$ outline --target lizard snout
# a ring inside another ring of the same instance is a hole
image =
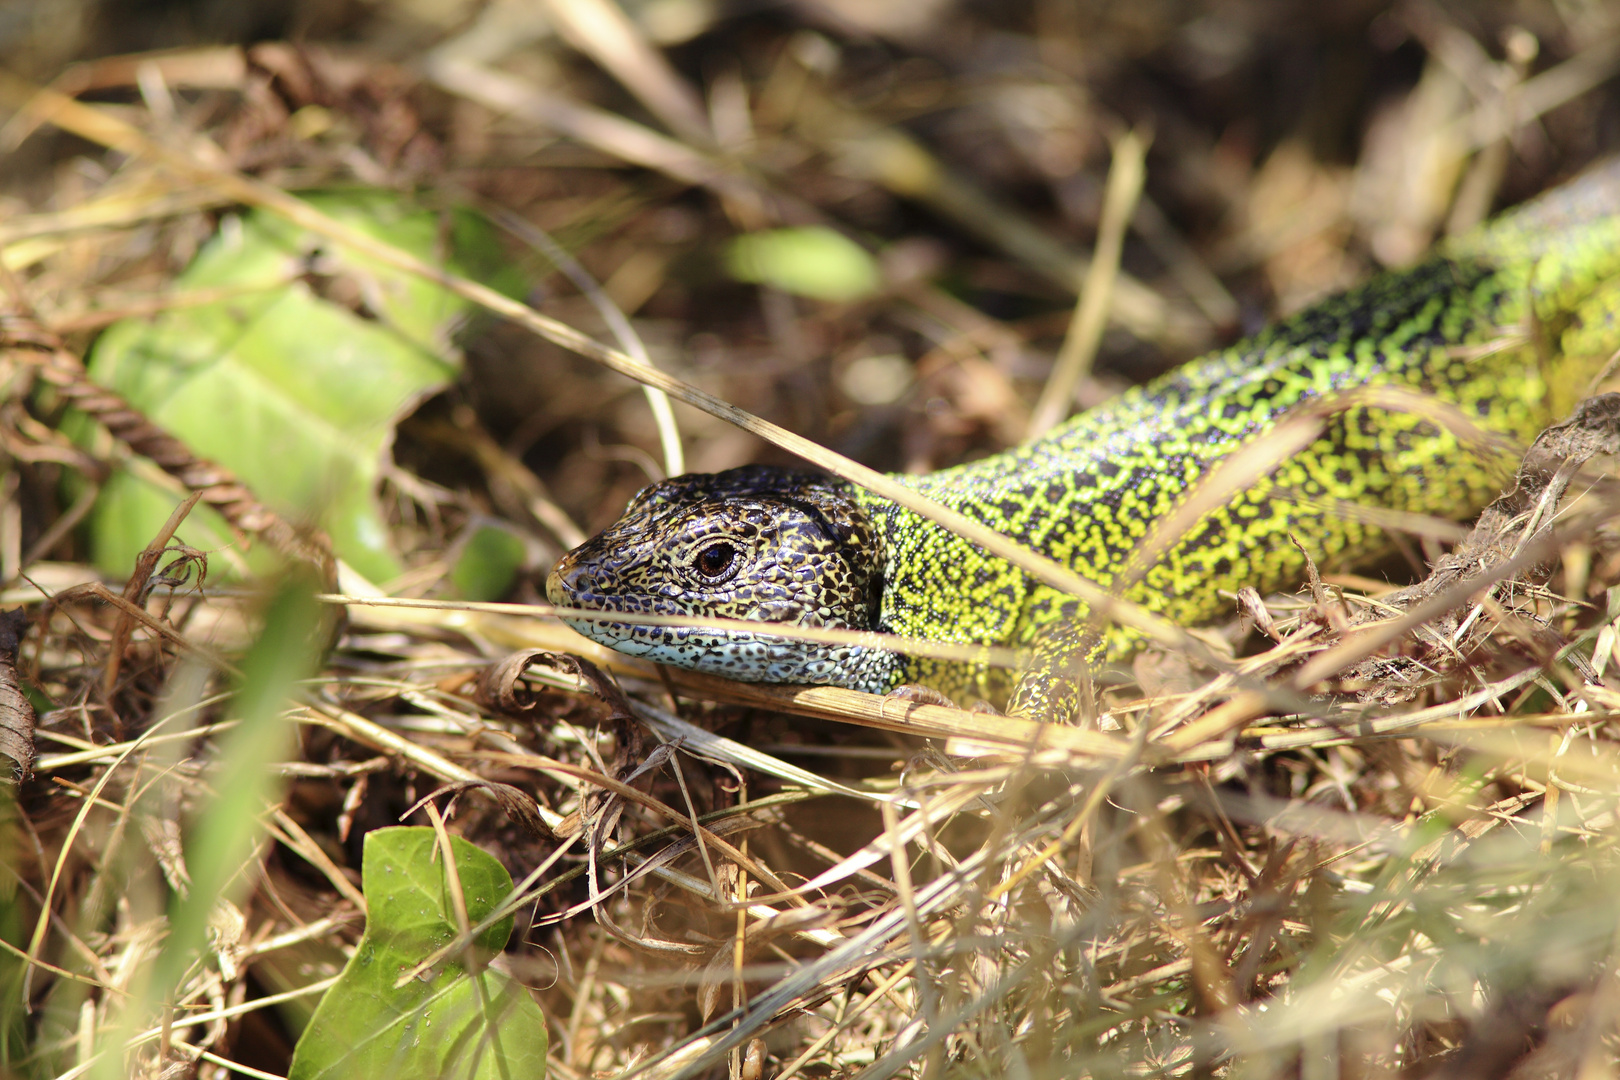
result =
[[[564,555],[552,569],[546,580],[546,594],[549,601],[556,606],[574,606],[579,596],[591,594],[596,584],[595,577],[586,566],[581,565],[573,551]]]

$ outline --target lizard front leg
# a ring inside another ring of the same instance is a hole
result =
[[[1078,722],[1082,708],[1090,694],[1091,674],[1105,657],[1105,644],[1099,628],[1086,620],[1077,606],[1039,630],[1031,642],[1029,665],[1020,675],[1008,703],[1007,714],[1042,722],[1071,724]]]

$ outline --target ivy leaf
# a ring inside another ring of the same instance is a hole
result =
[[[510,977],[484,965],[506,945],[514,923],[507,917],[478,937],[472,947],[475,971],[468,971],[465,955],[449,958],[427,975],[395,988],[398,978],[457,935],[455,916],[449,901],[449,882],[432,829],[399,827],[375,830],[365,837],[362,876],[368,923],[352,959],[321,1001],[294,1051],[288,1080],[335,1080],[369,1076],[382,1080],[544,1078],[548,1040],[544,1016],[525,988]],[[476,925],[512,891],[511,878],[497,861],[467,841],[450,838],[469,921]]]

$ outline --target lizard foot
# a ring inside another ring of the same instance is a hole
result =
[[[956,703],[950,698],[937,690],[921,684],[909,683],[895,687],[884,696],[891,699],[919,704],[956,708]]]

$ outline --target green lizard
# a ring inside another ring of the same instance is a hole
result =
[[[1366,556],[1388,544],[1377,522],[1391,511],[1462,518],[1477,512],[1510,473],[1512,451],[1570,408],[1620,345],[1620,165],[1619,159],[1442,247],[1414,269],[1382,276],[1084,413],[1032,442],[970,464],[898,480],[1042,553],[1119,595],[1185,625],[1209,621],[1231,608],[1220,594],[1247,585],[1266,591],[1300,579],[1306,555],[1331,564]],[[1140,639],[1118,628],[1092,626],[1085,605],[904,508],[834,477],[758,466],[664,480],[639,493],[617,523],[565,556],[547,579],[547,596],[559,606],[690,617],[689,629],[572,620],[579,632],[626,653],[748,681],[838,685],[877,694],[917,684],[958,699],[1010,700],[1009,712],[1041,719],[1067,719],[1079,703],[1079,674],[1137,648]],[[702,628],[704,616],[880,631],[917,638],[1028,649],[1033,660],[1020,678],[988,664],[920,659],[884,649],[822,644]],[[1302,452],[1270,455],[1235,493],[1202,483],[1241,447],[1258,447],[1284,416],[1309,413],[1319,426]]]

